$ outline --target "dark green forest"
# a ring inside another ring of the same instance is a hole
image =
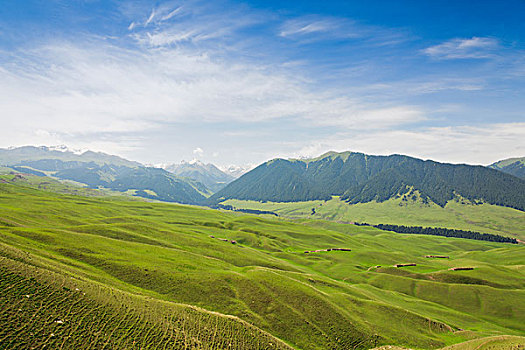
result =
[[[459,195],[473,202],[480,201],[525,211],[525,181],[514,176],[481,166],[447,164],[400,155],[382,156],[371,156],[360,153],[339,153],[331,153],[316,159],[307,161],[276,159],[265,163],[233,182],[211,197],[211,201],[217,203],[225,199],[255,200],[259,201],[288,202],[316,200],[327,200],[334,196],[340,196],[350,204],[374,201],[382,202],[394,197],[414,190],[418,190],[424,203],[431,201],[442,206]]]

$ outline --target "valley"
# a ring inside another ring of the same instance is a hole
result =
[[[505,335],[519,336],[524,334],[524,247],[518,245],[392,233],[369,227],[361,227],[322,220],[300,220],[296,222],[173,204],[149,203],[124,197],[88,197],[35,188],[27,178],[12,182],[14,175],[5,175],[0,186],[0,228],[2,284],[9,287],[1,294],[3,310],[2,344],[27,344],[83,348],[76,333],[96,344],[130,348],[159,348],[173,346],[203,348],[223,348],[228,341],[230,348],[318,349],[368,348],[388,344],[421,349],[438,348],[482,337]],[[426,255],[447,255],[448,259],[427,258]],[[399,268],[393,266],[404,262],[416,265]],[[472,267],[466,271],[450,271],[455,267]],[[66,309],[58,300],[70,300]],[[344,248],[350,251],[338,251],[331,248]]]
[[[103,0],[1,1],[0,12],[0,350],[525,350],[525,20],[525,1],[449,1]]]
[[[280,216],[293,219],[317,219],[348,223],[353,222],[376,224],[391,224],[413,226],[438,227],[467,230],[501,235],[525,240],[525,212],[514,209],[487,204],[472,204],[467,201],[455,200],[449,201],[443,208],[433,203],[424,203],[410,199],[394,198],[381,203],[376,202],[349,204],[338,197],[334,197],[327,201],[287,202],[262,202],[230,199],[220,203],[238,208],[273,211]]]

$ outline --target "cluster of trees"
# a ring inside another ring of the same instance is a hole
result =
[[[516,239],[499,235],[493,234],[479,233],[479,232],[454,229],[428,227],[385,224],[372,225],[365,223],[354,223],[359,226],[372,226],[382,230],[391,231],[399,233],[432,235],[450,237],[470,239],[494,242],[518,244]]]
[[[272,211],[261,210],[253,209],[249,209],[235,208],[234,206],[230,205],[216,204],[218,205],[214,205],[210,206],[210,208],[215,209],[220,209],[233,211],[246,213],[253,214],[268,214],[270,215],[279,216],[278,214]]]

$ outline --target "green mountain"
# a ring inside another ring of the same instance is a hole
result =
[[[499,161],[489,165],[489,168],[499,170],[504,172],[522,178],[520,179],[525,179],[525,156],[520,158],[511,158]]]
[[[121,192],[126,192],[136,196],[170,202],[176,202],[186,204],[199,204],[204,202],[209,192],[205,185],[197,181],[176,176],[162,169],[145,167],[138,163],[129,161],[119,157],[105,154],[87,151],[79,155],[67,150],[58,151],[45,147],[33,147],[30,146],[0,151],[0,162],[14,170],[39,176],[50,176],[57,179],[74,181],[92,188],[105,188]]]
[[[60,187],[45,177],[6,175],[0,177],[0,349],[277,349],[366,349],[389,345],[418,349],[434,349],[467,341],[453,349],[487,349],[486,342],[493,348],[520,348],[525,332],[525,309],[524,246],[435,236],[407,235],[366,227],[316,220],[288,221],[164,203],[148,203],[123,197],[97,197],[55,193]],[[97,190],[82,189],[86,194]]]
[[[235,179],[233,176],[225,173],[212,164],[205,164],[199,161],[192,161],[188,162],[183,162],[179,164],[171,164],[163,168],[164,169],[180,177],[188,178],[199,182],[203,184],[213,192],[217,192]]]
[[[230,199],[281,202],[294,202],[316,200],[328,200],[335,196],[339,196],[349,203],[365,203],[373,201],[381,202],[403,195],[412,191],[417,191],[424,202],[432,202],[444,207],[448,201],[460,196],[474,202],[478,201],[525,210],[525,181],[510,175],[480,166],[447,164],[400,155],[382,156],[372,156],[360,153],[347,152],[343,153],[330,152],[317,158],[309,160],[293,160],[275,159],[265,163],[239,178],[211,197],[211,201],[215,203]]]

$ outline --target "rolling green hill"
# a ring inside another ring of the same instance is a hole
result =
[[[430,227],[441,227],[454,229],[469,230],[485,233],[489,233],[512,237],[525,241],[525,212],[510,208],[492,205],[487,203],[475,204],[463,198],[458,198],[448,202],[443,208],[433,203],[425,203],[416,195],[414,200],[414,193],[410,192],[397,198],[393,198],[383,202],[374,201],[366,203],[349,204],[338,197],[334,197],[328,201],[282,202],[266,202],[235,200],[227,200],[221,203],[241,209],[250,209],[274,212],[280,216],[295,219],[320,219],[341,222],[355,222],[375,224],[389,224]]]
[[[318,158],[307,160],[293,160],[275,159],[265,163],[239,178],[211,197],[212,202],[217,203],[231,199],[279,202],[297,202],[315,200],[328,200],[335,196],[339,196],[344,200],[352,204],[376,201],[380,203],[416,190],[425,203],[431,202],[443,207],[450,201],[460,196],[470,201],[482,201],[491,204],[525,210],[525,181],[510,175],[480,166],[445,164],[432,161],[426,161],[402,155],[380,156],[370,156],[365,154],[348,152],[342,153],[330,152]]]
[[[180,205],[132,201],[117,197],[92,197],[63,194],[20,184],[10,175],[0,178],[0,305],[0,348],[101,348],[304,349],[366,349],[388,344],[421,349],[437,348],[488,336],[525,336],[525,246],[440,237],[396,234],[371,228],[316,220],[305,220],[298,223]],[[454,267],[474,267],[468,271],[450,271]],[[395,268],[398,263],[413,263],[417,266]],[[447,259],[425,258],[429,255],[447,255]],[[352,251],[330,250],[346,247]]]
[[[489,165],[489,168],[499,170],[504,172],[518,177],[525,180],[525,157],[520,158],[511,158],[499,161]]]

